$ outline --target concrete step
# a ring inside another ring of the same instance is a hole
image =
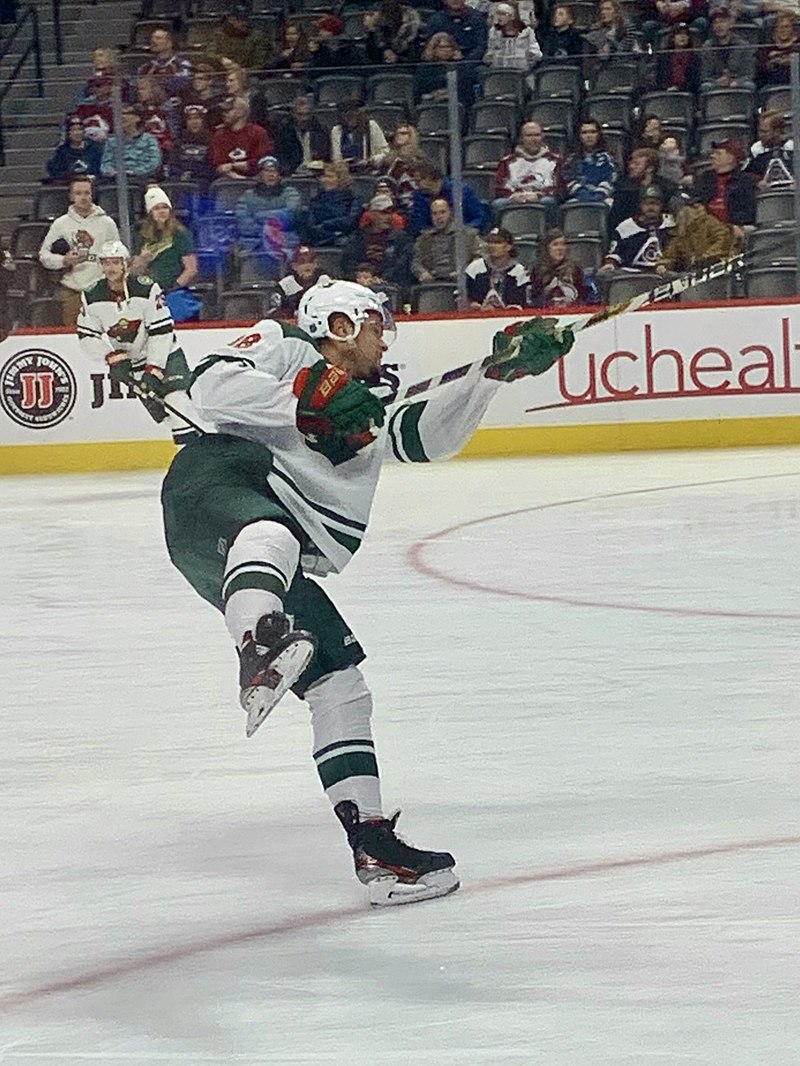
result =
[[[60,123],[47,126],[32,126],[22,129],[5,128],[6,152],[10,149],[25,149],[31,152],[46,152],[49,156],[61,139],[63,127]]]

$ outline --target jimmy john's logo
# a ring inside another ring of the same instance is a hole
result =
[[[7,415],[16,423],[30,429],[48,429],[65,420],[73,409],[77,394],[76,380],[71,368],[63,359],[51,352],[40,349],[29,349],[18,353],[6,362],[0,371],[0,405]]]

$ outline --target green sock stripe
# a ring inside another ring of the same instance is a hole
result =
[[[280,582],[282,590],[279,594],[282,598],[286,595],[288,584],[285,577],[279,568],[273,564],[258,560],[252,560],[237,565],[225,574],[222,585],[222,599],[227,599],[230,594],[228,590],[231,581],[238,578],[244,574],[268,574]]]
[[[324,789],[353,777],[359,776],[378,777],[378,765],[373,751],[350,751],[327,759],[317,766],[318,772]]]
[[[235,592],[245,589],[257,589],[273,593],[282,600],[286,594],[286,590],[284,582],[271,574],[263,572],[246,571],[241,573],[226,583],[222,601],[226,603]]]
[[[344,749],[358,749],[365,748],[374,750],[374,742],[370,739],[353,739],[334,742],[314,752],[313,757],[317,763],[323,761],[323,756],[329,756],[334,753],[340,753]]]

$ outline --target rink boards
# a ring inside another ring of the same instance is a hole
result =
[[[619,316],[580,335],[568,357],[548,374],[500,388],[479,429],[462,454],[468,456],[549,454],[654,449],[794,444],[800,436],[797,396],[800,391],[800,303],[738,301],[721,307],[673,305]],[[0,473],[17,473],[129,469],[166,466],[174,450],[166,432],[152,422],[133,395],[112,385],[103,366],[82,355],[75,335],[67,331],[23,331],[0,344]],[[400,320],[397,339],[385,360],[407,384],[481,357],[490,351],[493,334],[516,318],[491,314]],[[180,340],[191,366],[215,347],[244,333],[248,327],[204,326],[180,330]]]

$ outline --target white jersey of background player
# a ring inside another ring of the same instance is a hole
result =
[[[198,432],[178,417],[166,413],[157,398],[164,398],[176,411],[186,414],[196,422],[186,391],[190,377],[184,353],[178,344],[172,317],[159,285],[145,275],[133,277],[128,274],[129,251],[121,241],[114,240],[102,244],[98,257],[104,276],[82,293],[77,332],[82,350],[91,358],[100,358],[106,361],[113,379],[123,383],[135,381],[153,395],[154,399],[142,398],[145,406],[156,422],[167,421],[176,443],[183,444]]]
[[[323,786],[349,838],[358,878],[369,885],[372,903],[387,905],[447,894],[458,887],[452,854],[411,848],[394,835],[394,821],[383,818],[377,764],[371,730],[372,699],[359,665],[365,656],[361,646],[320,585],[305,574],[301,556],[319,555],[329,568],[340,572],[362,543],[382,462],[391,452],[402,461],[425,461],[458,452],[473,432],[501,381],[547,369],[572,343],[539,328],[516,348],[504,332],[494,342],[502,363],[453,381],[423,397],[397,404],[386,417],[376,393],[386,341],[382,298],[360,285],[323,278],[303,296],[298,313],[299,330],[271,322],[259,323],[246,335],[207,356],[194,371],[190,395],[201,417],[218,430],[187,445],[176,457],[165,480],[162,495],[167,545],[172,561],[203,597],[220,609],[239,652],[241,697],[250,736],[290,686],[311,708],[315,761]]]

